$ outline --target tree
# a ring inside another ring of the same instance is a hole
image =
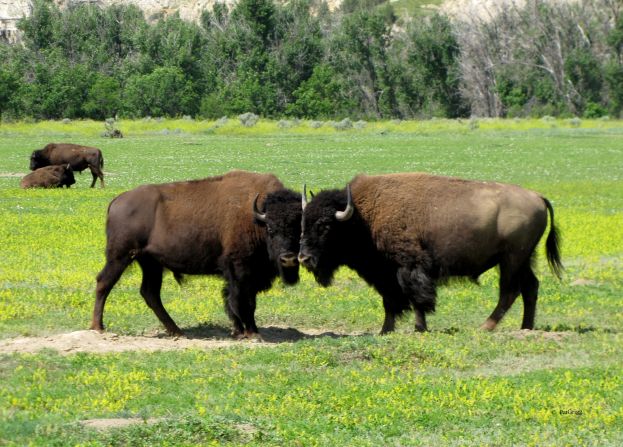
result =
[[[34,50],[39,50],[49,48],[54,44],[56,35],[56,28],[60,20],[61,13],[51,0],[33,0],[31,14],[28,18],[21,19],[18,23],[18,27],[23,33],[24,42],[29,49]]]
[[[390,6],[382,8],[370,10],[360,10],[343,17],[329,48],[329,61],[336,71],[349,81],[350,93],[359,100],[359,110],[362,115],[378,118],[384,116],[395,116],[398,112],[393,76],[388,64],[388,58],[391,41],[391,28],[396,19]]]
[[[110,117],[114,117],[121,106],[121,92],[120,83],[114,78],[101,74],[97,74],[93,83],[90,88],[85,102],[83,105],[83,110],[87,117],[95,119],[105,119]]]
[[[348,115],[356,105],[350,98],[344,97],[344,87],[341,82],[341,79],[333,69],[327,65],[319,65],[314,68],[312,76],[307,80],[301,83],[300,87],[293,92],[294,102],[290,104],[287,109],[287,113],[294,116],[305,118],[329,118],[338,117],[343,114]]]
[[[191,115],[196,113],[198,109],[198,98],[192,86],[192,82],[187,79],[181,69],[177,67],[158,67],[151,73],[143,75],[134,75],[127,81],[123,101],[123,109],[126,114],[133,117],[146,116],[179,116],[184,114]]]
[[[436,14],[425,20],[411,21],[407,27],[404,60],[401,59],[405,71],[412,76],[411,81],[415,84],[412,89],[418,92],[418,96],[422,102],[421,107],[428,115],[432,115],[453,118],[466,115],[468,109],[465,105],[460,91],[460,69],[459,65],[460,49],[450,22],[446,17]]]

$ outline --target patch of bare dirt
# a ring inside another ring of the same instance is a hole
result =
[[[152,425],[160,422],[164,420],[163,418],[150,418],[146,419],[138,418],[114,418],[110,419],[93,419],[80,421],[80,424],[86,427],[98,430],[104,430],[127,427],[133,425],[137,425],[141,424]]]
[[[161,334],[149,336],[129,336],[106,332],[102,333],[90,330],[85,330],[40,337],[19,337],[10,339],[0,340],[0,354],[13,353],[34,353],[46,349],[53,350],[65,355],[81,352],[98,353],[105,353],[131,351],[145,351],[149,352],[190,349],[211,349],[235,346],[264,347],[274,346],[278,344],[322,337],[339,337],[347,335],[321,330],[307,330],[303,332],[297,329],[289,328],[272,327],[260,329],[262,341],[254,340],[235,340],[230,337],[227,330],[223,328],[207,327],[199,327],[186,330],[186,337],[171,337]]]
[[[588,286],[592,286],[597,285],[599,284],[595,281],[590,279],[581,278],[579,278],[570,283],[570,286],[575,287]]]
[[[509,335],[514,338],[522,340],[527,339],[533,339],[537,338],[559,342],[563,341],[566,338],[575,334],[575,332],[567,331],[554,331],[532,330],[524,329],[522,330],[513,331],[507,332],[503,332],[504,335]]]
[[[25,173],[15,173],[9,172],[7,173],[0,173],[0,177],[9,178],[21,178],[25,176],[27,174]]]

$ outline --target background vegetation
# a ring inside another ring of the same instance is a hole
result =
[[[575,116],[591,118],[607,115],[619,117],[623,106],[623,12],[619,0],[583,0],[567,2],[528,0],[485,14],[467,10],[454,20],[418,7],[421,2],[392,3],[381,0],[347,0],[333,13],[322,0],[296,0],[284,3],[271,0],[239,0],[233,8],[217,3],[211,11],[205,10],[199,23],[188,23],[173,15],[149,24],[135,5],[116,5],[103,9],[88,2],[77,2],[61,12],[51,0],[34,0],[32,15],[20,22],[24,45],[0,45],[0,113],[5,120],[17,118],[55,119],[164,116],[217,118],[250,112],[266,117],[377,119],[482,116]]]
[[[376,173],[420,170],[463,177],[514,182],[540,191],[553,202],[563,237],[562,253],[567,272],[560,283],[548,272],[540,246],[537,269],[541,284],[535,333],[520,332],[521,302],[517,303],[494,334],[477,330],[496,303],[497,272],[484,274],[480,285],[454,282],[440,290],[438,312],[430,318],[431,333],[414,334],[412,317],[401,322],[395,335],[377,337],[383,314],[380,297],[347,268],[339,272],[334,287],[322,289],[304,272],[299,286],[285,287],[279,283],[259,297],[257,319],[261,332],[287,327],[292,339],[279,345],[240,343],[226,349],[63,355],[53,352],[0,355],[0,445],[289,445],[409,446],[414,445],[621,445],[623,420],[622,348],[623,244],[621,213],[623,206],[623,126],[613,120],[513,120],[381,122],[340,130],[329,124],[304,121],[285,126],[265,119],[248,128],[238,121],[164,120],[119,121],[126,139],[101,139],[102,122],[54,122],[3,124],[0,133],[0,339],[28,335],[43,336],[88,328],[94,297],[95,276],[104,263],[104,218],[109,201],[116,195],[139,184],[198,178],[238,168],[277,174],[290,187],[300,191],[303,181],[314,190],[341,186],[358,172]],[[88,189],[90,175],[77,176],[77,184],[69,190],[20,190],[18,173],[27,172],[29,152],[51,141],[69,141],[101,147],[106,159],[107,189]],[[225,335],[228,325],[221,301],[222,280],[197,276],[181,288],[167,274],[163,291],[164,304],[182,328],[199,338],[214,330]],[[127,335],[161,334],[158,320],[139,297],[140,269],[130,269],[110,295],[105,317],[110,331]],[[87,418],[157,418],[135,427],[96,431],[79,423]],[[313,329],[322,335],[303,338]]]

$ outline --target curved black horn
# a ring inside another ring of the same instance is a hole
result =
[[[307,199],[306,194],[307,196],[306,188],[306,184],[303,185],[302,202],[302,210],[304,211],[307,205]]]
[[[338,221],[344,221],[349,220],[352,216],[354,212],[354,207],[352,201],[352,196],[351,192],[350,185],[347,185],[347,205],[345,211],[336,211],[335,216]]]
[[[255,197],[253,201],[253,209],[254,217],[258,220],[262,222],[266,222],[266,214],[259,211],[257,205],[257,201],[259,196],[259,192]]]

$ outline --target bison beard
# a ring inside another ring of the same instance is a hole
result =
[[[415,326],[418,331],[427,330],[425,314],[435,310],[436,286],[451,277],[465,277],[473,280],[497,264],[500,268],[500,292],[497,306],[483,325],[484,329],[494,329],[520,293],[525,304],[522,328],[533,329],[539,283],[532,270],[534,251],[546,228],[548,212],[550,219],[550,231],[545,245],[548,262],[554,273],[559,277],[562,269],[559,251],[559,241],[552,206],[548,200],[536,193],[516,186],[490,182],[478,182],[418,173],[374,176],[356,176],[346,190],[321,191],[309,204],[303,199],[303,228],[299,261],[315,275],[317,281],[324,286],[329,285],[337,268],[342,265],[349,266],[378,291],[383,299],[385,318],[381,334],[394,330],[395,318],[410,308],[414,310],[416,319]]]

